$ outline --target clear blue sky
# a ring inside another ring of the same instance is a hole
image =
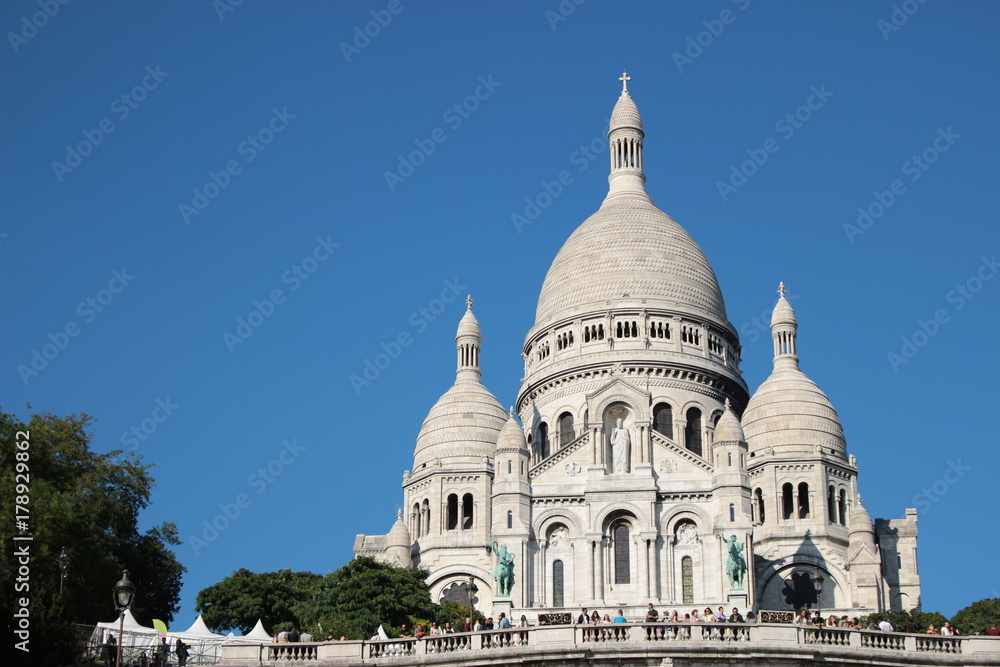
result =
[[[745,377],[752,392],[769,374],[772,350],[764,323],[783,279],[798,313],[801,367],[828,394],[842,418],[867,508],[874,517],[897,518],[916,505],[924,608],[950,614],[975,600],[1000,595],[1000,576],[962,568],[992,556],[998,541],[991,521],[998,465],[995,331],[1000,324],[997,209],[999,5],[987,2],[824,2],[584,3],[563,17],[557,1],[487,3],[243,3],[225,12],[223,3],[68,3],[49,19],[34,1],[15,0],[0,8],[2,75],[2,339],[3,408],[95,415],[97,450],[134,447],[154,468],[157,487],[142,523],[177,522],[185,542],[177,551],[187,570],[178,627],[191,623],[196,593],[239,568],[332,571],[350,559],[355,534],[388,531],[402,500],[400,484],[425,413],[453,381],[455,328],[463,310],[461,299],[437,308],[442,291],[472,292],[484,335],[484,382],[504,404],[513,404],[523,370],[519,356],[545,272],[566,236],[600,204],[607,187],[606,125],[626,67],[646,129],[647,187],[657,205],[687,228],[715,267],[732,323],[741,331]],[[403,332],[413,339],[369,386],[353,387],[350,379]],[[512,221],[564,169],[573,181],[520,230]],[[199,547],[205,525],[239,499],[246,505],[226,529]],[[410,174],[399,158],[429,145]],[[240,317],[261,325],[240,332]],[[578,149],[600,146],[592,160]]]

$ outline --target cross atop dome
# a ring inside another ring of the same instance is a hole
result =
[[[624,69],[622,74],[618,80],[622,82],[623,86],[622,93],[628,93],[627,87],[627,83],[632,79],[627,74]]]
[[[780,282],[779,283],[779,287],[777,291],[781,297],[785,297],[784,296],[787,290],[783,282],[784,281]]]
[[[468,295],[466,300],[467,310],[471,310],[473,302],[473,300],[470,293],[470,295]]]

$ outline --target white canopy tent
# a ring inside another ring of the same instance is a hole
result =
[[[189,646],[188,665],[214,664],[220,660],[222,644],[229,641],[271,642],[271,638],[264,632],[260,621],[251,633],[253,636],[230,638],[225,635],[210,632],[200,614],[186,631],[162,633],[153,628],[143,626],[136,621],[130,610],[125,610],[124,629],[122,640],[123,665],[130,665],[144,650],[150,659],[160,641],[160,637],[166,637],[171,649],[170,663],[176,664],[176,655],[174,651],[177,637]],[[113,621],[97,623],[88,646],[94,655],[100,655],[100,648],[110,632],[118,641],[119,619]],[[260,640],[259,635],[253,635],[258,631],[265,638]]]

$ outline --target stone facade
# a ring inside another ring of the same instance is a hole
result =
[[[434,599],[466,602],[473,583],[480,609],[497,603],[494,548],[504,546],[515,558],[515,583],[504,607],[533,617],[542,611],[627,608],[635,619],[650,601],[663,610],[700,608],[783,609],[818,606],[826,613],[858,615],[876,610],[920,607],[915,510],[907,510],[905,519],[872,522],[858,496],[856,459],[849,455],[837,413],[821,390],[798,368],[796,318],[782,288],[772,323],[774,371],[751,398],[741,374],[739,335],[727,318],[721,290],[705,255],[683,228],[655,206],[644,188],[642,121],[623,74],[623,90],[611,116],[609,192],[600,208],[571,234],[549,268],[523,348],[524,377],[515,406],[508,413],[482,383],[479,362],[482,335],[470,299],[456,336],[457,368],[455,383],[430,411],[417,439],[412,469],[403,474],[404,512],[387,536],[358,536],[354,551],[405,566],[425,567]],[[813,585],[822,577],[819,599]]]

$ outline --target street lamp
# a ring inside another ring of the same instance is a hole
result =
[[[824,579],[821,574],[820,569],[816,567],[813,575],[812,582],[817,598],[816,602],[817,608],[817,613],[820,613],[820,600]]]
[[[67,571],[70,564],[70,557],[67,555],[65,547],[62,547],[60,555],[58,557],[58,564],[61,571],[60,582],[60,589],[59,594],[62,595],[63,591],[63,584],[67,577]]]
[[[468,589],[469,593],[469,597],[470,619],[474,619],[474,599],[475,593],[479,590],[475,583],[475,580],[470,576]]]
[[[123,578],[117,582],[113,590],[113,595],[116,608],[119,612],[120,616],[120,627],[116,661],[115,660],[116,667],[120,667],[123,639],[123,626],[126,610],[128,610],[133,600],[135,589],[134,585],[128,578],[129,570],[123,570]]]

